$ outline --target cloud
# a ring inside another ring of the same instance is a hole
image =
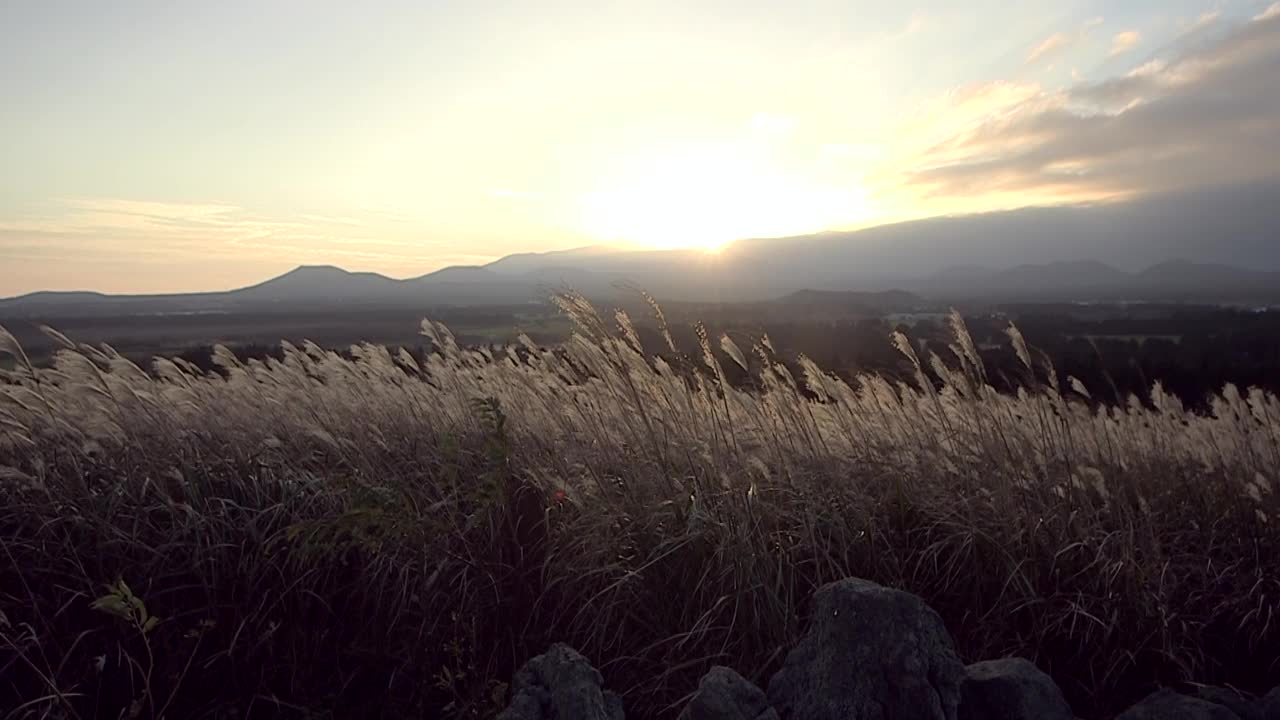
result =
[[[901,31],[894,35],[894,39],[900,39],[914,35],[925,29],[929,24],[929,18],[923,12],[916,10],[911,13],[906,24]]]
[[[420,241],[389,237],[356,217],[299,214],[288,220],[249,211],[236,205],[216,203],[179,203],[109,198],[70,198],[36,208],[19,218],[0,222],[0,251],[32,246],[34,237],[48,249],[73,248],[78,259],[107,258],[123,253],[143,261],[167,262],[177,260],[237,258],[249,249],[259,258],[310,262],[339,257],[354,262],[381,262],[425,259],[422,251],[431,245]]]
[[[1051,35],[1030,51],[1026,58],[1028,64],[1032,63],[1046,56],[1070,46],[1075,42],[1076,38],[1074,34],[1060,32]]]
[[[951,90],[938,97],[920,104],[912,115],[902,123],[899,135],[909,137],[910,142],[921,144],[934,144],[952,138],[978,123],[998,117],[1010,108],[1017,107],[1041,95],[1044,91],[1039,84],[997,81],[959,87]]]
[[[1136,31],[1126,31],[1116,34],[1113,38],[1111,49],[1109,53],[1109,57],[1115,57],[1130,51],[1140,43],[1141,39],[1140,33]]]
[[[1216,23],[1221,15],[1221,11],[1215,10],[1200,14],[1185,31],[1189,34],[1198,31]]]
[[[1144,193],[1255,181],[1280,176],[1280,10],[1268,11],[1232,29],[1217,40],[1144,65],[1128,73],[1096,83],[1078,84],[1061,91],[1046,91],[993,108],[986,117],[932,145],[915,157],[906,183],[930,197],[1014,194],[1033,200],[1115,198]]]
[[[1058,32],[1050,35],[1029,51],[1025,61],[1027,65],[1070,48],[1077,44],[1086,37],[1091,29],[1102,23],[1102,18],[1093,18],[1076,30],[1068,32]]]

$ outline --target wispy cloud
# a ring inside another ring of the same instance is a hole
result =
[[[1076,38],[1073,34],[1058,32],[1048,37],[1030,51],[1026,58],[1026,63],[1032,63],[1048,55],[1068,47],[1074,43]]]
[[[314,214],[300,214],[299,219],[309,222],[357,227],[363,226],[367,223],[360,219],[352,217],[322,215]]]
[[[926,29],[930,23],[930,17],[917,9],[911,13],[902,29],[894,33],[890,37],[890,41],[898,41],[915,35]]]
[[[1193,20],[1188,21],[1184,20],[1185,28],[1182,35],[1190,35],[1196,33],[1216,24],[1222,14],[1220,10],[1215,10],[1202,13]]]
[[[425,260],[431,245],[426,243],[383,236],[369,228],[363,220],[352,217],[300,214],[288,220],[249,211],[236,205],[216,203],[181,203],[111,198],[71,198],[50,203],[11,220],[0,222],[0,248],[14,247],[33,236],[62,241],[50,245],[76,247],[81,257],[126,252],[143,260],[182,260],[196,258],[242,257],[245,250],[252,250],[259,259],[286,258],[302,262],[337,257],[364,262],[383,262],[401,260]]]
[[[1112,40],[1112,46],[1108,57],[1115,57],[1128,52],[1135,48],[1141,41],[1141,36],[1139,32],[1135,31],[1126,31],[1115,34]]]
[[[1087,36],[1091,29],[1102,23],[1102,17],[1091,19],[1078,29],[1071,31],[1060,31],[1049,36],[1031,49],[1026,57],[1025,63],[1031,64],[1075,46]]]

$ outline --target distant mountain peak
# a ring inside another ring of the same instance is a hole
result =
[[[411,283],[424,282],[469,282],[490,281],[499,278],[498,274],[484,266],[474,265],[454,265],[445,267],[422,276],[406,281]]]
[[[349,271],[334,265],[326,264],[317,264],[313,265],[303,264],[284,274],[281,277],[299,274],[314,273],[320,273],[343,274],[345,275],[354,274]]]

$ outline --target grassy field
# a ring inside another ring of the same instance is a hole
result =
[[[411,347],[423,340],[415,331],[424,311],[418,308],[338,305],[315,308],[271,307],[194,315],[172,314],[135,315],[117,314],[25,317],[21,316],[0,317],[0,321],[21,343],[35,365],[45,365],[60,345],[38,331],[41,323],[51,325],[80,342],[96,345],[106,342],[122,355],[142,362],[155,355],[173,355],[219,343],[232,347],[261,347],[273,345],[285,338],[299,344],[307,339],[326,347],[345,347],[352,343],[366,341],[382,345]],[[526,304],[507,306],[442,308],[436,309],[460,339],[475,343],[492,342],[513,342],[521,331],[543,342],[565,338],[569,330],[568,323],[549,302],[530,307]]]
[[[603,318],[578,297],[560,298],[578,333],[563,347],[545,349],[526,339],[503,352],[465,350],[439,323],[421,326],[436,351],[424,361],[374,345],[360,346],[351,360],[313,345],[286,346],[283,361],[245,362],[222,350],[214,374],[162,359],[146,372],[123,358],[54,336],[66,349],[49,370],[18,363],[0,392],[0,705],[15,717],[492,716],[514,668],[554,640],[570,643],[594,660],[635,718],[673,717],[708,666],[722,663],[764,681],[803,627],[807,597],[824,582],[853,574],[920,594],[942,613],[966,661],[1023,654],[1054,676],[1084,718],[1112,712],[1159,683],[1205,680],[1260,691],[1280,682],[1274,649],[1280,646],[1280,502],[1272,488],[1280,461],[1280,401],[1269,393],[1229,387],[1212,399],[1210,414],[1192,414],[1156,386],[1149,401],[1102,408],[1080,382],[1059,375],[1011,328],[1010,342],[1023,362],[1020,392],[997,394],[958,315],[946,356],[921,357],[908,337],[893,337],[915,382],[898,384],[870,374],[846,384],[804,360],[798,377],[781,365],[766,337],[753,348],[702,336],[701,354],[686,358],[669,347],[643,348],[626,315]],[[746,386],[725,381],[730,364],[750,372]],[[12,337],[0,332],[0,351],[23,357]]]

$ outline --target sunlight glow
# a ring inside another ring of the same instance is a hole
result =
[[[781,236],[813,232],[861,220],[868,213],[863,191],[821,186],[786,171],[750,146],[705,144],[669,151],[629,163],[617,176],[602,184],[608,189],[582,197],[582,229],[602,242],[634,243],[650,249],[690,248],[716,252],[735,239]]]

